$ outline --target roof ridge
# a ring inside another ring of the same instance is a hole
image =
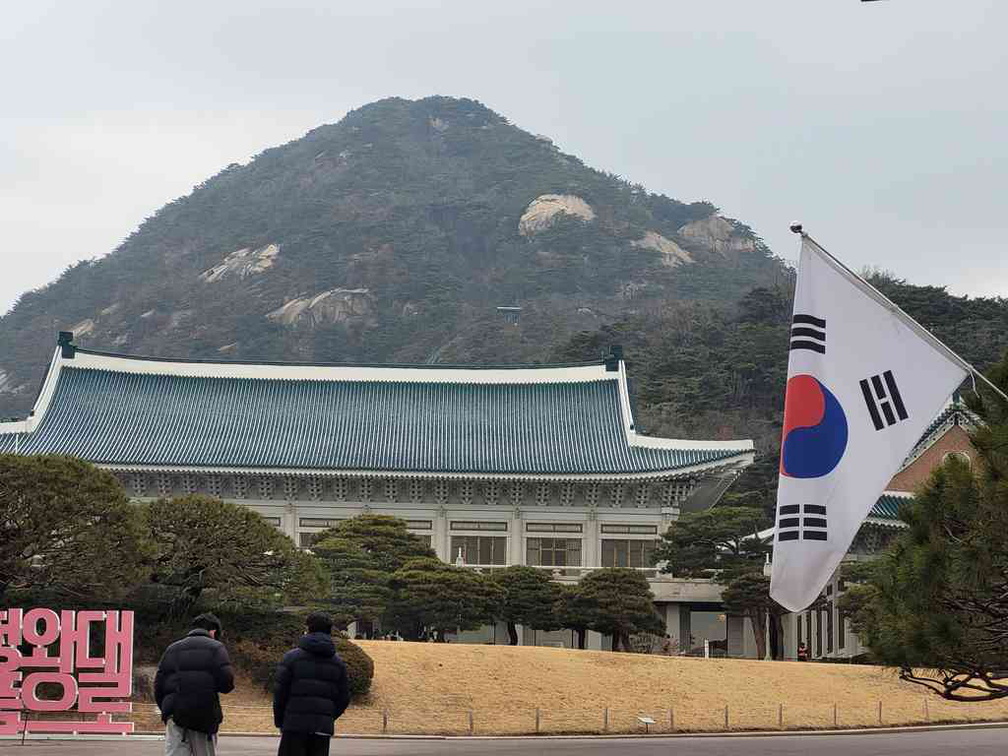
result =
[[[600,366],[605,364],[605,360],[601,358],[591,361],[552,363],[471,364],[449,363],[408,363],[386,362],[318,362],[255,360],[222,360],[218,359],[154,356],[120,353],[76,347],[76,352],[94,356],[130,360],[156,362],[230,366],[256,366],[342,368],[388,368],[432,370],[514,370],[551,369]]]

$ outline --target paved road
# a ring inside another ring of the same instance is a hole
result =
[[[332,744],[332,756],[593,756],[615,754],[622,756],[665,756],[680,753],[690,756],[804,756],[812,752],[819,756],[944,756],[955,751],[976,756],[1008,753],[1008,728],[941,731],[817,736],[614,739],[484,739],[410,740],[340,739]],[[0,754],[13,756],[158,756],[163,753],[163,743],[156,741],[110,742],[29,741],[24,747],[9,741],[0,741]],[[219,741],[219,756],[268,756],[276,753],[277,738],[224,738]]]

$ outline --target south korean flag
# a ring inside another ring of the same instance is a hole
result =
[[[803,235],[789,344],[790,353],[784,412],[775,537],[770,594],[779,604],[794,612],[813,603],[848,549],[865,517],[922,433],[969,372],[969,366],[869,284],[838,262],[808,237]]]

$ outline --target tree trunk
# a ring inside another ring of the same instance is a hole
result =
[[[507,624],[508,635],[509,637],[509,642],[511,646],[518,646],[518,635],[516,625],[515,623],[508,621]]]
[[[576,628],[577,638],[577,646],[579,650],[584,650],[586,647],[586,632],[587,632],[585,628]]]
[[[763,660],[765,657],[767,645],[766,628],[765,629],[766,616],[763,611],[755,610],[750,616],[752,626],[756,645],[756,654],[758,659]]]
[[[784,658],[784,645],[783,641],[784,637],[782,618],[780,614],[770,613],[771,636],[770,640],[771,656],[775,660]]]

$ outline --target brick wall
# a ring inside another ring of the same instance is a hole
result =
[[[947,453],[954,452],[963,452],[969,455],[972,460],[975,456],[975,451],[970,443],[969,436],[961,426],[953,426],[919,457],[905,469],[896,475],[887,486],[887,490],[913,492],[927,479],[931,471],[942,464]]]

